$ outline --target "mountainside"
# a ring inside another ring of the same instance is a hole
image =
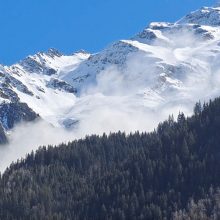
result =
[[[130,131],[135,130],[152,130],[158,122],[166,118],[170,112],[177,115],[180,110],[190,114],[194,102],[198,100],[207,100],[220,94],[219,62],[220,54],[220,7],[205,7],[187,15],[175,23],[153,22],[141,32],[128,40],[123,40],[113,43],[99,53],[91,54],[81,51],[67,56],[54,49],[28,57],[12,66],[0,66],[0,102],[3,109],[11,103],[19,105],[24,102],[27,108],[21,108],[17,122],[26,120],[25,115],[36,114],[27,119],[34,119],[38,117],[57,127],[74,128],[77,133],[84,134],[98,133],[120,130]],[[0,121],[6,132],[11,128],[8,123],[11,119],[11,115],[4,112],[4,117],[0,117]],[[142,116],[150,120],[145,124],[141,124]]]
[[[10,219],[73,219],[77,220],[96,219],[122,219],[134,220],[138,219],[157,220],[171,219],[176,220],[203,220],[220,219],[219,204],[219,192],[214,194],[215,189],[220,188],[220,159],[219,135],[220,125],[220,98],[202,106],[198,102],[194,109],[195,114],[191,117],[186,118],[183,113],[179,114],[176,123],[172,117],[160,124],[155,132],[147,133],[136,133],[127,135],[121,132],[99,136],[95,135],[76,141],[56,147],[42,147],[35,153],[31,153],[24,159],[12,164],[0,178],[0,218],[5,220]]]

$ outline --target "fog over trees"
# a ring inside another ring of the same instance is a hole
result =
[[[193,117],[185,117],[184,113],[179,114],[176,122],[171,115],[167,120],[160,124],[154,132],[148,133],[136,132],[132,134],[127,134],[120,132],[101,136],[93,135],[80,140],[71,142],[54,147],[41,147],[36,153],[32,152],[25,158],[11,165],[0,178],[0,219],[90,219],[153,219],[157,220],[172,219],[176,220],[195,219],[201,220],[206,219],[220,219],[220,162],[219,158],[220,154],[220,98],[205,104],[196,103]]]

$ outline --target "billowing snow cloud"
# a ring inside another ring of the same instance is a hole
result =
[[[187,115],[191,115],[195,102],[199,101],[203,102],[220,95],[220,28],[216,27],[194,25],[188,24],[178,25],[154,23],[144,32],[132,40],[122,41],[81,64],[75,69],[68,72],[61,72],[65,79],[73,79],[83,73],[86,77],[79,81],[81,92],[76,97],[72,94],[67,96],[63,93],[59,92],[60,99],[57,100],[56,113],[58,112],[60,106],[66,110],[57,115],[53,115],[51,122],[56,121],[55,125],[64,122],[65,125],[73,125],[73,128],[68,131],[61,127],[57,128],[49,125],[45,122],[38,122],[27,124],[22,124],[18,126],[11,132],[10,139],[10,144],[0,150],[2,157],[0,161],[0,170],[4,170],[11,162],[19,158],[24,157],[26,153],[36,149],[41,145],[55,144],[80,138],[90,134],[98,134],[121,131],[132,132],[137,130],[144,131],[150,131],[154,129],[160,121],[165,120],[171,113],[176,117],[181,110]],[[152,35],[154,38],[151,43],[147,42]],[[61,97],[65,97],[66,102],[62,104]],[[54,103],[56,100],[49,100]],[[86,75],[90,73],[91,77]]]

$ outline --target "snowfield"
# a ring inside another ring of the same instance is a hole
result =
[[[115,42],[97,54],[89,54],[84,51],[80,51],[70,55],[64,55],[55,49],[51,49],[46,52],[41,52],[27,58],[11,66],[0,66],[0,108],[4,110],[0,113],[0,130],[8,134],[9,140],[7,147],[0,149],[1,156],[0,167],[1,172],[11,163],[32,150],[37,149],[40,145],[57,144],[61,142],[65,142],[91,134],[99,134],[112,132],[120,130],[128,132],[141,131],[152,131],[160,121],[168,118],[170,113],[176,117],[181,110],[187,115],[192,114],[194,103],[200,100],[202,102],[220,96],[220,6],[214,7],[204,7],[187,15],[175,23],[159,22],[152,22],[141,32],[129,39]],[[36,117],[36,112],[42,120],[29,123],[24,121],[33,121]]]
[[[20,102],[25,103],[45,121],[59,128],[73,129],[75,135],[81,136],[93,133],[99,133],[122,130],[128,132],[138,130],[152,130],[162,120],[166,119],[171,112],[175,117],[180,111],[184,111],[188,115],[192,113],[193,106],[196,101],[205,101],[220,95],[220,7],[204,7],[191,13],[175,23],[159,22],[153,22],[141,32],[127,40],[123,40],[113,43],[102,51],[95,54],[89,54],[84,51],[80,51],[71,55],[64,55],[54,49],[28,57],[12,66],[0,66],[0,103]],[[2,125],[6,128],[5,121],[1,121]]]

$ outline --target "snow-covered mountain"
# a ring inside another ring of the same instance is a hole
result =
[[[150,24],[141,32],[129,39],[115,42],[99,53],[91,54],[81,51],[67,56],[54,49],[31,56],[11,66],[0,66],[0,121],[5,131],[10,130],[17,122],[34,120],[39,117],[55,126],[70,128],[81,129],[85,134],[119,130],[145,130],[147,125],[151,129],[161,120],[167,117],[170,112],[175,114],[180,110],[190,114],[194,103],[199,100],[206,100],[220,95],[220,6],[214,7],[204,7],[187,15],[175,23],[159,22],[154,22]],[[147,123],[142,123],[144,117]]]

